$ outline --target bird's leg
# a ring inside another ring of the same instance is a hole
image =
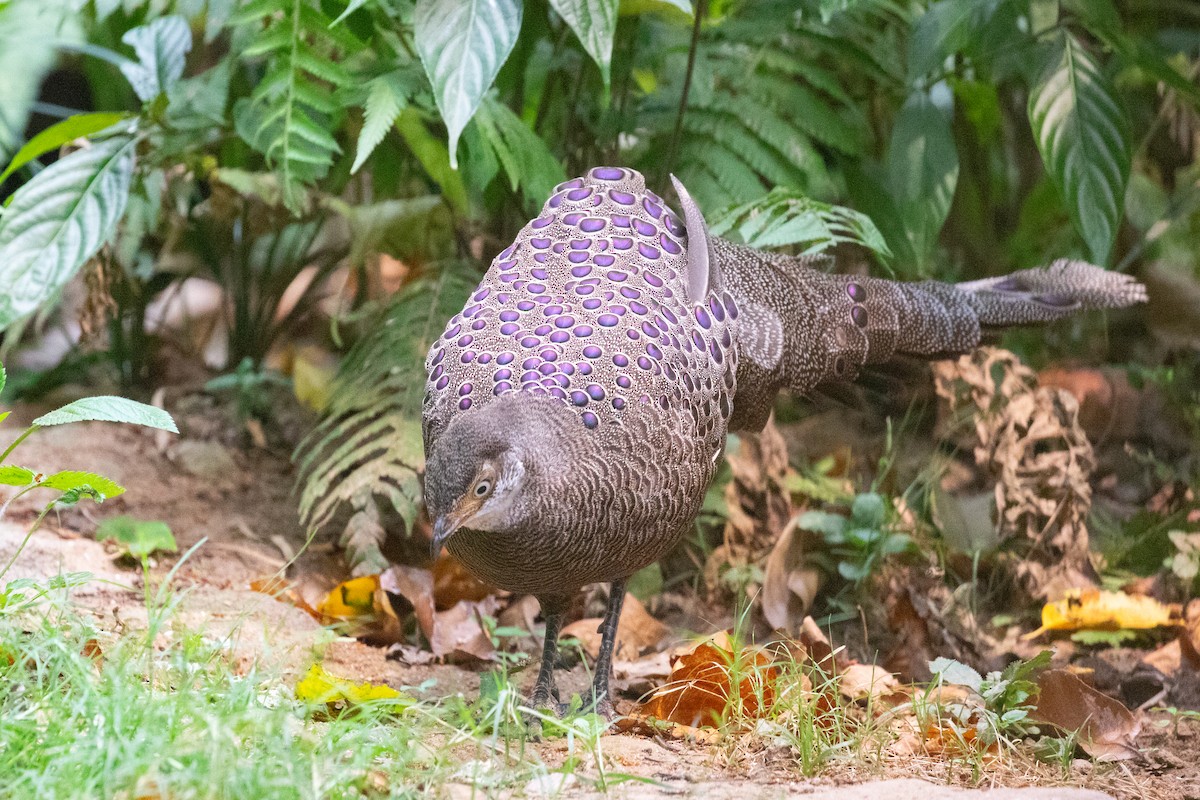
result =
[[[539,671],[529,703],[530,708],[537,710],[549,709],[560,714],[562,709],[558,702],[559,696],[554,676],[554,671],[558,650],[558,639],[567,605],[569,601],[565,598],[538,598],[545,620],[545,634],[543,644],[542,659]]]
[[[612,659],[623,601],[625,594],[625,580],[612,581],[606,614],[599,631],[602,635],[601,645],[594,669],[593,688],[593,711],[609,720],[616,716],[611,699],[609,686],[612,670]]]

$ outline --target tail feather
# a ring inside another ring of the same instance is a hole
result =
[[[1126,275],[1106,270],[1081,261],[1061,259],[1047,267],[1023,270],[1004,276],[957,284],[955,288],[965,293],[982,327],[997,327],[1053,321],[1086,310],[1126,307],[1147,300],[1145,287]]]

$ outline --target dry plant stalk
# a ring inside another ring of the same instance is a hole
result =
[[[1078,421],[1078,403],[1067,391],[1039,386],[1035,373],[1009,351],[985,346],[956,360],[934,364],[937,392],[948,401],[952,414],[974,405],[978,443],[974,452],[976,462],[995,484],[996,525],[1017,560],[1011,564],[1011,577],[1027,595],[1039,601],[1058,596],[1067,589],[1096,584],[1096,576],[1089,557],[1086,521],[1091,502],[1090,477],[1096,465],[1093,449]]]

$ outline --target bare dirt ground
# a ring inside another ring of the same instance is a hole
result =
[[[173,584],[181,599],[176,618],[180,625],[228,638],[247,665],[257,660],[283,666],[290,675],[306,669],[319,650],[328,669],[351,679],[411,688],[433,679],[424,697],[478,692],[479,671],[443,663],[413,666],[387,659],[384,650],[332,635],[301,610],[249,588],[252,581],[272,575],[302,550],[289,573],[318,592],[346,576],[334,548],[320,541],[308,545],[296,517],[292,468],[284,452],[231,446],[186,425],[181,438],[118,425],[92,424],[44,429],[20,447],[19,462],[41,470],[80,469],[106,474],[129,489],[124,495],[98,506],[88,502],[48,517],[7,577],[44,578],[61,572],[90,571],[96,579],[74,591],[74,600],[108,626],[138,626],[146,621],[141,573],[115,561],[115,549],[93,539],[98,520],[120,514],[169,523],[183,553],[203,541],[179,568]],[[1158,798],[1176,800],[1200,797],[1200,724],[1183,722],[1174,736],[1151,718],[1139,743],[1146,755],[1138,761],[1109,766],[1076,759],[1067,777],[1049,766],[999,767],[977,780],[963,767],[931,760],[883,758],[875,766],[836,764],[816,779],[803,778],[786,749],[730,742],[707,746],[685,741],[610,734],[601,740],[612,769],[648,782],[624,782],[610,790],[613,796],[625,798],[680,796],[723,798],[765,797],[826,799],[984,797],[966,786],[1013,788],[988,794],[988,798]],[[36,513],[35,501],[16,506],[0,528],[0,560],[9,559]],[[528,745],[549,766],[567,757],[563,741],[547,741]],[[14,437],[37,411],[19,408],[0,431],[5,442]],[[582,666],[561,679],[566,692],[582,690],[588,681]],[[165,575],[178,558],[160,559],[154,574]],[[452,796],[470,796],[470,786],[448,787]],[[525,669],[517,679],[530,684],[533,670]],[[584,791],[565,787],[567,797]],[[888,779],[905,779],[892,783],[865,783]]]

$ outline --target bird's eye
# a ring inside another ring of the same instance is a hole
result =
[[[484,497],[491,491],[491,482],[488,480],[482,480],[475,485],[474,494],[478,497]]]

